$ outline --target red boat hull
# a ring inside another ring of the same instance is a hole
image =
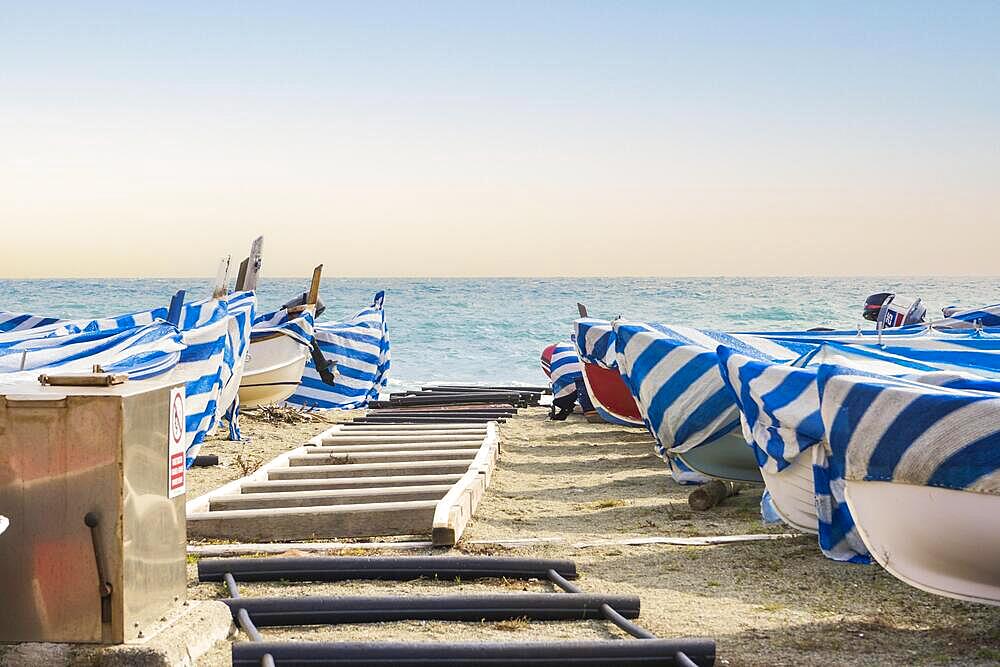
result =
[[[583,372],[588,391],[594,404],[616,418],[636,426],[644,426],[640,411],[630,391],[617,370],[604,368],[595,364],[583,363]]]

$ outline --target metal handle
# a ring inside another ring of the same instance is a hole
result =
[[[111,597],[113,590],[111,583],[107,580],[104,554],[98,532],[99,516],[94,512],[88,512],[84,518],[84,522],[90,529],[95,561],[98,577],[99,591],[101,598],[101,619],[103,625],[111,622]]]

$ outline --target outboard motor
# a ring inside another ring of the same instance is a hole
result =
[[[309,295],[304,291],[301,295],[287,302],[281,306],[281,309],[285,309],[305,305]],[[319,297],[315,305],[315,317],[318,318],[325,310],[325,305]]]
[[[926,308],[921,299],[913,299],[888,292],[871,295],[866,301],[862,315],[864,319],[878,323],[883,328],[892,328],[925,322]]]

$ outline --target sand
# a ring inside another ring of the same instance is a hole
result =
[[[576,561],[581,576],[577,583],[585,591],[639,595],[643,604],[639,623],[661,637],[705,636],[717,640],[720,665],[935,664],[996,665],[1000,660],[1000,609],[937,597],[905,585],[877,567],[834,563],[821,555],[814,536],[793,536],[769,541],[711,546],[641,545],[580,546],[590,541],[633,537],[789,533],[785,526],[764,526],[758,517],[759,490],[748,490],[705,512],[693,512],[686,503],[690,488],[674,484],[645,433],[604,424],[590,424],[575,416],[563,423],[546,421],[545,409],[531,409],[502,426],[502,460],[491,487],[458,550],[462,553],[567,558]],[[543,638],[621,638],[623,634],[606,622],[529,623],[483,623],[405,622],[287,629],[264,628],[265,638],[277,640],[376,640],[388,637],[426,642],[451,639],[524,640]],[[235,457],[241,446],[254,455],[269,458],[303,442],[326,427],[326,423],[269,424],[245,418],[243,432],[254,440],[247,446],[213,440],[202,453],[219,453],[225,467],[191,471],[191,488],[203,491],[240,476]],[[243,595],[281,595],[383,593],[430,595],[448,591],[551,590],[541,582],[417,582],[406,583],[350,582],[343,584],[240,584]],[[223,596],[221,586],[195,583],[192,563],[190,595],[196,599]],[[229,644],[219,645],[199,663],[215,667],[229,664]],[[475,543],[514,538],[546,538],[550,540],[516,548]]]

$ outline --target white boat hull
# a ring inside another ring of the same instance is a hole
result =
[[[938,595],[1000,606],[1000,496],[941,488],[878,481],[847,481],[845,495],[860,536],[876,561],[895,577],[913,586]]]
[[[812,467],[812,458],[807,451],[795,458],[789,466],[780,472],[772,474],[761,467],[761,473],[776,510],[784,522],[795,529],[808,533],[818,533],[818,520],[815,499],[815,488]]]
[[[289,336],[279,334],[274,336],[251,342],[239,388],[239,401],[241,407],[254,407],[262,405],[280,403],[292,395],[300,383],[308,358],[308,348]]]

